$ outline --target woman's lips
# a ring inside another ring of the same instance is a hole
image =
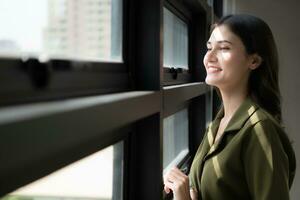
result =
[[[208,66],[207,71],[210,73],[216,73],[221,71],[223,70],[219,67],[215,66]]]

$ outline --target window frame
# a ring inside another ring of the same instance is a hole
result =
[[[180,80],[173,80],[166,82],[164,78],[164,111],[164,116],[174,113],[184,106],[188,105],[189,121],[189,153],[177,163],[177,167],[182,171],[187,174],[189,173],[189,169],[194,156],[203,137],[207,125],[211,118],[212,107],[211,88],[204,83],[206,73],[203,64],[202,58],[206,52],[205,43],[209,36],[209,25],[211,21],[211,15],[210,13],[211,9],[205,2],[201,1],[196,2],[196,1],[183,2],[178,0],[167,0],[174,6],[187,16],[189,16],[189,52],[188,56],[189,68],[189,78],[186,79],[181,77]],[[172,199],[172,193],[166,194],[163,190],[163,199]],[[167,96],[169,92],[165,89],[171,89],[174,85],[174,96],[171,95]],[[165,72],[164,77],[165,78],[167,73]],[[169,77],[173,75],[168,74]],[[186,6],[182,6],[183,3]]]
[[[195,139],[195,137],[199,137],[199,132],[195,131],[195,126],[197,127],[195,119],[199,119],[199,116],[202,122],[203,118],[207,120],[205,113],[210,112],[210,109],[204,111],[206,112],[201,114],[192,110],[197,109],[201,106],[202,110],[199,112],[203,112],[203,104],[207,109],[210,99],[206,99],[209,94],[210,88],[209,86],[202,82],[197,82],[195,83],[190,83],[178,85],[168,86],[164,86],[164,112],[163,110],[164,115],[163,117],[165,118],[171,115],[175,114],[179,111],[185,108],[188,108],[189,128],[188,138],[189,144],[189,151],[187,155],[183,157],[181,161],[174,162],[179,164],[176,166],[187,173],[188,171],[184,169],[190,165],[191,159],[195,153],[196,147],[192,146],[196,144],[191,141],[199,141],[199,139]],[[202,132],[204,132],[205,122],[199,127],[202,127]]]
[[[22,105],[6,107],[1,109],[0,132],[1,132],[0,159],[1,164],[0,169],[0,196],[10,192],[14,189],[20,187],[46,175],[58,169],[121,140],[126,138],[128,133],[132,132],[134,128],[132,124],[136,121],[158,112],[160,108],[160,97],[159,92],[142,91],[140,92],[129,92],[117,94],[109,94],[96,97],[85,97],[56,102],[45,102],[35,103],[28,105]],[[144,103],[151,104],[145,110]],[[124,108],[122,109],[115,109],[113,108]]]
[[[204,55],[210,20],[211,10],[206,1],[191,0],[187,2],[178,0],[168,0],[175,7],[180,4],[185,4],[187,11],[181,10],[183,14],[192,13],[191,18],[189,42],[193,42],[193,46],[189,45],[190,52],[198,56],[189,55],[190,69],[192,82],[178,82],[174,81],[169,84],[165,84],[163,64],[163,38],[162,34],[163,26],[163,12],[164,0],[156,1],[123,0],[123,54],[125,67],[121,70],[128,72],[124,77],[128,78],[128,90],[82,94],[69,95],[65,90],[58,96],[39,98],[35,97],[27,102],[22,98],[18,101],[8,100],[0,106],[0,122],[1,142],[7,146],[0,145],[0,152],[6,152],[11,158],[10,162],[26,165],[25,171],[15,167],[19,165],[6,163],[0,167],[0,185],[5,185],[0,191],[0,197],[17,188],[33,181],[118,141],[124,140],[124,169],[123,192],[124,200],[143,199],[147,200],[160,199],[164,196],[162,177],[163,170],[162,161],[162,150],[163,118],[174,113],[184,106],[188,105],[189,125],[189,158],[183,158],[178,167],[189,166],[192,159],[203,136],[207,120],[207,114],[211,110],[207,107],[211,98],[207,97],[210,93],[210,88],[203,83],[205,74],[202,61],[200,57]],[[66,145],[67,149],[58,149],[54,156],[52,149],[57,149],[59,144],[54,144],[45,151],[41,135],[52,132],[52,142],[56,140],[62,145]],[[23,157],[34,159],[39,159],[45,162],[26,162],[20,159]],[[25,143],[21,144],[25,152],[20,147],[10,151],[10,147],[18,147],[20,141],[13,138],[23,139]],[[40,151],[26,150],[27,146],[38,145]],[[68,107],[65,103],[69,101],[73,102],[74,107]],[[115,63],[100,63],[104,68]],[[7,115],[3,117],[4,110],[17,116]],[[31,106],[37,108],[35,114],[30,111]],[[6,161],[2,153],[0,160]],[[22,108],[26,110],[21,116]],[[53,108],[43,112],[41,111],[48,108]],[[31,133],[33,140],[28,139]],[[53,130],[60,130],[59,134]],[[70,137],[73,141],[66,141]]]
[[[163,67],[163,72],[164,76],[163,78],[164,82],[164,86],[179,84],[187,83],[192,81],[191,68],[191,62],[190,58],[191,46],[192,45],[190,37],[191,35],[191,19],[192,17],[190,12],[187,7],[183,4],[177,1],[168,0],[164,0],[164,8],[168,9],[171,13],[177,17],[185,23],[186,23],[188,31],[188,46],[187,50],[188,58],[187,57],[188,65],[188,70],[180,68],[173,68]]]
[[[130,80],[129,65],[129,61],[131,54],[128,50],[130,43],[128,21],[131,20],[128,11],[128,2],[131,0],[122,0],[122,42],[121,57],[123,61],[118,62],[112,61],[90,60],[83,58],[50,58],[48,61],[42,62],[33,57],[24,58],[18,57],[10,57],[0,56],[0,63],[1,66],[0,71],[1,76],[6,78],[5,84],[11,88],[6,88],[0,87],[0,94],[6,97],[0,99],[0,107],[2,106],[25,103],[63,99],[68,98],[86,96],[134,90],[134,86]],[[17,84],[18,80],[23,80],[22,84]]]

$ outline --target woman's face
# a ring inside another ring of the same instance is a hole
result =
[[[247,84],[243,86],[247,86],[248,79],[250,71],[251,61],[250,56],[247,55],[245,47],[239,37],[232,33],[230,29],[226,25],[222,25],[216,27],[213,31],[207,43],[207,52],[204,58],[204,63],[206,70],[207,74],[205,82],[210,85],[217,86],[220,90],[225,89],[234,89],[237,87],[242,86],[241,84]]]

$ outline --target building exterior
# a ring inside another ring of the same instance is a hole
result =
[[[62,56],[96,58],[104,59],[110,57],[111,47],[111,4],[112,0],[48,0],[48,24],[44,31],[44,53],[50,56]]]

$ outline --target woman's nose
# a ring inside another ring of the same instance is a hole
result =
[[[211,49],[212,50],[207,51],[206,56],[205,56],[207,61],[212,62],[218,61],[217,60],[217,56],[215,50]]]

